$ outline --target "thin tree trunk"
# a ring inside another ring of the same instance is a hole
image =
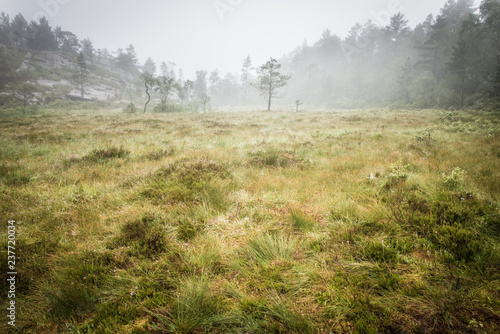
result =
[[[273,92],[272,85],[272,77],[270,77],[269,82],[269,94],[268,107],[268,111],[270,111],[271,105],[271,101]],[[272,67],[271,70],[272,72]]]
[[[84,93],[83,80],[83,76],[81,76],[80,82],[81,96],[82,101],[84,98]]]
[[[465,108],[464,107],[465,95],[465,70],[463,74],[462,73],[461,90],[461,109]]]
[[[147,108],[148,103],[149,103],[151,98],[149,92],[149,88],[147,84],[148,83],[145,83],[146,93],[148,96],[148,100],[146,101],[143,113],[145,113]]]

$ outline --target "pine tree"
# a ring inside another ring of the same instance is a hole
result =
[[[399,75],[398,82],[397,80],[398,86],[398,95],[402,96],[405,104],[410,104],[412,103],[411,99],[410,90],[413,78],[413,68],[410,56],[408,57],[404,64],[401,68]]]
[[[165,112],[167,111],[168,103],[168,99],[171,93],[174,88],[175,81],[174,78],[170,78],[165,76],[162,76],[156,79],[156,87],[153,89],[157,92],[161,94],[161,100],[160,105],[158,105],[155,109],[160,112]]]
[[[276,59],[270,57],[270,60],[263,65],[257,70],[259,76],[259,82],[253,85],[257,89],[260,91],[261,95],[266,96],[268,103],[268,111],[272,110],[271,109],[272,98],[276,95],[278,89],[287,85],[288,80],[291,78],[290,76],[281,74],[279,71],[282,65],[278,63]]]
[[[143,73],[147,73],[146,72],[153,75],[156,73],[156,65],[153,60],[149,57],[148,58],[142,67],[142,68]],[[162,74],[163,76],[167,76],[163,73]]]
[[[17,14],[14,18],[11,23],[11,34],[9,38],[12,42],[12,46],[17,47],[21,47],[25,46],[26,42],[25,35],[26,37],[26,30],[28,26],[28,23],[22,14]]]
[[[2,12],[0,15],[0,44],[8,45],[12,44],[9,38],[12,32],[10,23],[10,19],[9,15]]]
[[[387,34],[393,46],[393,55],[398,57],[399,53],[399,49],[401,44],[404,37],[408,36],[410,30],[408,26],[408,20],[406,20],[403,13],[400,12],[390,18],[390,25],[386,27]]]
[[[241,71],[242,73],[240,77],[241,83],[242,81],[243,91],[243,103],[246,103],[248,98],[248,88],[250,84],[251,80],[251,75],[250,71],[251,71],[252,62],[250,56],[247,56],[244,61]]]
[[[500,96],[500,1],[496,0],[484,0],[480,7],[481,18],[485,27],[486,35],[491,42],[493,49],[490,57],[494,59],[495,64],[491,67],[494,72],[494,74],[491,79],[491,92],[494,97],[499,98]]]
[[[95,51],[92,43],[90,39],[87,38],[82,41],[82,51],[85,57],[85,58],[89,60],[91,64],[93,64],[94,54]]]
[[[32,21],[27,28],[27,34],[28,38],[27,40],[29,48],[34,50],[49,51],[58,50],[58,44],[55,36],[49,24],[48,20],[44,17],[39,19],[39,22]]]
[[[87,77],[87,68],[85,58],[83,52],[80,52],[77,60],[78,68],[79,85],[80,85],[81,97],[82,101],[84,98],[84,83]]]
[[[196,71],[196,80],[194,83],[194,93],[195,97],[199,98],[203,95],[207,93],[206,78],[208,72],[201,70],[200,71]]]
[[[452,50],[452,54],[448,66],[453,74],[458,77],[458,88],[457,88],[460,99],[460,107],[463,108],[465,104],[466,88],[467,81],[471,75],[469,73],[473,74],[476,70],[474,67],[474,55],[478,40],[482,39],[479,37],[480,30],[478,29],[479,25],[478,19],[474,14],[470,14],[467,18],[462,21],[458,37],[458,41]]]
[[[176,89],[178,96],[181,101],[182,106],[185,101],[190,99],[190,94],[193,88],[194,84],[192,81],[188,80],[183,83],[179,82],[175,83],[174,88]]]

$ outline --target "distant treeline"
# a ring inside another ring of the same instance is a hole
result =
[[[483,0],[479,8],[475,8],[473,0],[448,0],[437,16],[429,15],[426,20],[412,29],[402,12],[387,14],[387,25],[382,24],[383,19],[374,14],[374,19],[362,25],[356,24],[344,40],[332,34],[329,30],[325,31],[321,39],[312,46],[302,45],[288,59],[292,80],[288,92],[290,100],[300,97],[306,104],[331,107],[393,106],[457,108],[480,106],[487,102],[497,101],[500,95],[500,0]]]
[[[54,29],[50,26],[48,20],[44,17],[40,18],[38,22],[34,21],[28,22],[22,14],[17,14],[12,20],[9,15],[2,12],[0,15],[0,44],[23,49],[42,51],[60,51],[76,54],[82,53],[89,62],[99,61],[102,59],[111,59],[116,60],[117,66],[125,70],[133,71],[137,71],[138,61],[134,47],[131,45],[125,50],[119,49],[115,52],[116,56],[112,56],[107,49],[94,49],[92,42],[88,38],[81,40],[73,33],[69,31],[65,31],[59,26]]]
[[[299,99],[304,103],[304,109],[314,108],[397,107],[430,108],[447,108],[482,107],[486,104],[495,107],[500,99],[500,0],[483,0],[479,8],[474,7],[474,0],[447,0],[438,16],[429,15],[426,20],[413,28],[409,27],[404,13],[387,10],[380,14],[374,13],[373,19],[363,24],[356,24],[343,40],[327,29],[319,40],[312,45],[304,44],[279,61],[283,66],[282,70],[292,77],[284,91],[281,103],[291,105]],[[82,54],[87,62],[100,62],[103,58],[112,61],[114,65],[134,74],[156,71],[156,66],[150,58],[141,67],[132,44],[125,50],[120,49],[112,54],[105,49],[95,50],[90,39],[79,40],[76,35],[59,27],[52,29],[47,19],[29,22],[20,14],[11,19],[4,13],[0,13],[0,44],[32,50],[58,50],[69,53]],[[223,76],[217,70],[209,72],[203,70],[197,71],[191,91],[187,90],[187,101],[196,99],[201,93],[210,95],[213,105],[246,105],[262,103],[257,93],[251,86],[256,77],[252,62],[249,56],[243,63],[240,73],[229,73]],[[161,75],[175,80],[182,86],[183,82],[182,69],[175,69],[176,64],[163,62],[160,67]]]

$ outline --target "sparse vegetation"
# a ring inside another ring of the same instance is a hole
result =
[[[44,116],[2,117],[0,156],[0,209],[3,217],[16,220],[19,276],[17,298],[19,309],[15,330],[19,333],[200,333],[380,333],[497,333],[500,329],[499,169],[498,121],[491,113],[426,111],[413,112],[371,111],[350,112],[270,113],[152,114],[113,112],[63,113],[44,110]],[[1,287],[5,292],[6,270],[0,271]],[[6,247],[6,229],[0,233],[1,246]],[[3,264],[7,253],[0,253]]]

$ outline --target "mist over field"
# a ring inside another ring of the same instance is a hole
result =
[[[0,325],[6,333],[500,333],[500,0],[378,0],[374,1],[278,0],[144,0],[139,2],[80,0],[7,0],[0,9],[0,217],[0,295]]]
[[[428,108],[459,109],[492,106],[499,93],[498,27],[495,2],[448,1],[443,4],[433,1],[414,2],[401,0],[344,2],[317,0],[306,3],[302,1],[184,1],[147,1],[143,4],[123,5],[117,1],[86,3],[75,1],[44,0],[36,2],[8,2],[1,18],[1,40],[4,65],[2,105],[14,105],[22,99],[19,86],[26,81],[37,98],[29,96],[33,103],[44,104],[76,97],[123,104],[127,101],[140,107],[150,98],[156,101],[147,106],[152,109],[164,99],[162,110],[235,110],[239,108],[264,109],[269,99],[269,92],[259,88],[263,73],[258,71],[271,59],[277,59],[278,72],[290,78],[272,94],[278,109],[297,110],[297,101],[306,110],[366,108]],[[150,74],[154,82],[150,82],[152,96],[143,90],[145,74]],[[165,77],[163,88],[155,81]],[[202,102],[203,94],[210,98],[210,102]]]

